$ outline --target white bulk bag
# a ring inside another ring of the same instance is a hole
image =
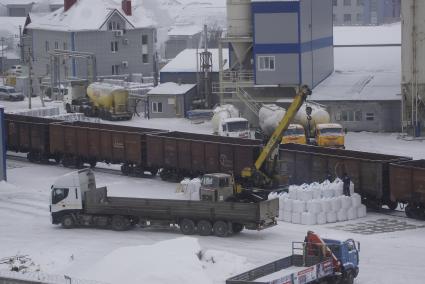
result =
[[[285,198],[282,203],[283,203],[281,208],[285,211],[290,212],[292,212],[293,208],[293,200]]]
[[[340,222],[348,220],[347,211],[346,209],[340,209],[337,213],[337,220]]]
[[[330,212],[326,213],[326,217],[327,223],[335,223],[337,220],[337,213],[332,211],[333,212]]]
[[[352,201],[350,197],[346,196],[342,196],[338,198],[341,200],[341,208],[346,210],[350,208],[352,205]]]
[[[292,219],[292,212],[288,211],[283,211],[282,219],[285,223],[286,222],[290,223]]]
[[[321,209],[321,204],[319,200],[311,200],[307,202],[307,211],[313,214],[317,214],[317,213],[321,212],[322,208]]]
[[[289,195],[289,199],[293,199],[293,200],[297,199],[297,196],[298,186],[292,186],[294,185],[290,186],[288,191]]]
[[[306,203],[304,201],[294,200],[293,199],[292,206],[292,211],[296,213],[302,213],[302,212],[306,211]]]
[[[332,211],[334,212],[338,212],[341,208],[341,200],[338,198],[332,198],[331,201]]]
[[[347,214],[348,220],[353,220],[357,218],[357,208],[355,207],[351,207],[347,210]]]
[[[361,196],[359,194],[355,193],[351,196],[352,206],[353,207],[359,207],[361,204]]]
[[[359,205],[361,206],[357,207],[357,217],[360,218],[366,217],[366,206],[364,205]]]
[[[301,215],[301,224],[306,225],[315,225],[317,221],[316,220],[316,216],[313,214],[309,212],[303,212]]]
[[[326,214],[325,212],[321,212],[317,214],[317,224],[321,225],[322,224],[326,224],[327,218],[326,219]]]
[[[333,211],[332,210],[332,199],[328,198],[323,198],[325,199],[321,199],[320,201],[322,209],[321,211],[325,212],[325,213]]]
[[[295,224],[300,224],[301,222],[301,213],[299,213],[293,212],[292,215],[291,222]]]

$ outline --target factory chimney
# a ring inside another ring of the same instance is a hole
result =
[[[77,1],[78,0],[64,0],[64,10],[65,12],[71,8]]]
[[[132,14],[132,7],[131,0],[122,0],[122,9],[127,16],[131,16]]]

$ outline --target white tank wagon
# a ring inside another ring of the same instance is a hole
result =
[[[265,105],[260,109],[259,116],[260,127],[265,134],[269,136],[274,131],[285,114],[286,110],[276,105],[272,104],[273,105]],[[307,104],[312,109],[310,125],[311,135],[314,136],[314,132],[316,128],[316,125],[322,124],[326,124],[330,122],[330,116],[328,112],[323,108],[319,106],[311,104]],[[306,131],[309,127],[309,123],[308,116],[306,110],[307,105],[303,103],[303,105],[298,112],[295,117],[292,123],[302,125]]]
[[[403,126],[406,127],[409,133],[419,136],[420,133],[425,134],[425,43],[425,23],[423,20],[425,16],[425,1],[421,0],[401,0],[402,26],[402,76],[403,116]]]

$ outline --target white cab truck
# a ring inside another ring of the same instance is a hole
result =
[[[250,131],[249,124],[248,120],[240,116],[239,111],[232,105],[225,105],[214,108],[214,115],[212,119],[213,129],[214,134],[222,136],[242,138],[250,138]]]
[[[144,226],[156,226],[167,227],[178,225],[183,233],[189,235],[197,233],[202,236],[214,234],[219,237],[224,237],[241,232],[244,228],[252,230],[261,230],[275,225],[279,210],[279,199],[267,200],[262,199],[254,200],[245,194],[240,197],[234,193],[233,178],[226,174],[209,174],[203,176],[200,191],[200,201],[136,198],[112,197],[108,196],[106,187],[96,188],[94,173],[88,168],[61,176],[51,187],[51,201],[50,208],[53,224],[60,224],[65,228],[88,226],[102,228],[111,228],[118,231],[127,230],[136,225]]]

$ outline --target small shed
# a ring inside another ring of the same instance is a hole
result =
[[[196,94],[196,84],[180,84],[172,82],[168,82],[159,85],[155,88],[148,92],[149,118],[177,118],[186,116],[186,112],[191,109],[192,101]]]

